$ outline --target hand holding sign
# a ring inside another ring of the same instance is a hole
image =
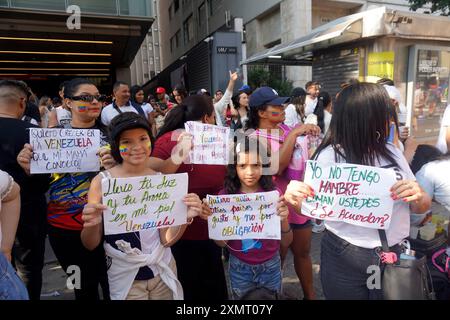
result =
[[[25,144],[23,149],[19,152],[17,159],[18,164],[20,165],[25,172],[29,175],[30,173],[31,160],[33,155],[33,147],[29,144]]]
[[[105,205],[98,203],[96,204],[92,203],[88,203],[84,208],[82,214],[82,220],[84,221],[83,226],[84,228],[93,227],[102,223],[102,214],[105,209],[109,208]]]
[[[291,204],[294,208],[299,208],[301,205],[303,200],[309,197],[313,197],[314,195],[314,190],[308,185],[303,182],[295,180],[291,180],[287,187],[286,191],[284,196],[287,202]]]
[[[390,191],[392,192],[391,196],[393,200],[399,199],[405,201],[403,202],[421,201],[423,196],[423,192],[417,181],[401,180],[392,187]]]

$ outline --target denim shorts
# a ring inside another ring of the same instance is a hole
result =
[[[306,229],[307,228],[312,227],[312,222],[311,220],[307,220],[304,224],[300,224],[290,223],[291,228],[294,230]]]
[[[27,289],[9,262],[4,255],[0,253],[0,300],[29,300]]]
[[[281,262],[279,254],[275,254],[275,256],[269,260],[261,264],[254,265],[248,264],[240,260],[231,254],[229,261],[229,274],[232,293],[235,300],[239,300],[247,293],[258,288],[265,288],[277,293],[280,293],[281,289]]]

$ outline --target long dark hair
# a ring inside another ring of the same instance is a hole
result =
[[[264,105],[260,106],[253,106],[249,108],[248,115],[248,120],[245,127],[245,130],[253,129],[255,130],[259,128],[260,121],[259,112],[260,111],[265,111],[268,107],[268,105]]]
[[[440,150],[433,146],[425,144],[421,144],[417,146],[417,147],[414,155],[410,165],[411,170],[415,174],[426,164],[433,161],[438,160],[442,160],[449,157],[447,153],[447,155],[443,155]]]
[[[184,123],[188,121],[197,121],[202,119],[205,115],[210,116],[214,113],[214,107],[210,98],[206,96],[194,95],[188,97],[179,105],[170,110],[165,117],[164,124],[161,128],[156,138],[157,139],[163,135],[167,133],[175,130],[184,128]]]
[[[130,100],[135,103],[140,104],[142,104],[136,101],[136,94],[140,91],[142,90],[143,92],[143,88],[142,87],[138,85],[135,85],[130,88]],[[145,102],[145,98],[144,96],[144,101],[142,102]]]
[[[322,133],[323,132],[324,132],[325,125],[324,120],[325,115],[324,111],[331,101],[331,99],[330,95],[326,92],[320,92],[318,99],[318,101],[313,113],[317,116],[317,124],[320,128]]]
[[[227,194],[236,194],[240,192],[241,182],[238,176],[236,168],[238,164],[239,154],[245,153],[249,153],[253,151],[256,151],[258,158],[261,160],[263,167],[269,167],[271,163],[267,160],[270,159],[270,155],[267,150],[261,142],[260,143],[258,139],[245,136],[243,138],[238,140],[234,145],[234,159],[233,163],[228,165],[224,183],[224,188]],[[271,191],[275,189],[273,181],[271,175],[262,175],[259,181],[259,186],[265,191]]]
[[[380,85],[369,83],[358,83],[347,86],[342,90],[337,98],[328,134],[313,156],[315,160],[326,147],[331,146],[335,150],[336,162],[339,154],[347,163],[374,166],[377,160],[384,158],[394,165],[398,165],[392,153],[387,147],[386,139],[389,135],[389,130],[388,125],[390,121],[389,107],[390,99],[385,89]]]

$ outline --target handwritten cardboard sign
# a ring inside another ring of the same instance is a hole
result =
[[[227,127],[221,127],[214,125],[204,124],[197,122],[190,121],[185,123],[186,132],[191,133],[193,137],[193,149],[190,154],[190,162],[194,164],[227,165],[228,163],[230,129]]]
[[[308,198],[302,202],[302,214],[318,219],[343,222],[363,227],[375,229],[388,229],[392,217],[393,201],[390,195],[390,189],[396,182],[396,175],[394,170],[350,164],[324,164],[314,161],[308,161],[305,176],[304,182],[312,187],[316,195]]]
[[[280,219],[276,212],[277,203],[279,196],[278,191],[256,193],[215,196],[208,195],[207,200],[213,214],[208,219],[209,238],[216,240],[264,239],[281,239],[280,223]]]
[[[103,179],[102,186],[103,203],[109,208],[104,211],[104,226],[106,235],[127,233],[173,226],[184,224],[187,222],[187,208],[182,200],[187,193],[188,183],[188,176],[186,172],[181,174],[165,175],[156,175],[136,177]]]
[[[97,153],[100,147],[100,130],[92,129],[50,129],[30,128],[30,143],[33,147],[33,157],[31,163],[30,171],[32,174],[47,173],[65,173],[88,172],[95,172],[100,170],[100,162]]]

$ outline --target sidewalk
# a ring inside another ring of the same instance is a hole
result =
[[[45,262],[43,274],[43,287],[41,297],[42,300],[74,300],[74,295],[73,290],[67,289],[66,284],[67,277],[66,275],[58,263],[47,240],[46,249]],[[292,253],[288,254],[283,272],[283,291],[282,293],[285,299],[292,300],[296,300],[303,299],[303,293],[298,279],[295,273],[294,269]],[[319,274],[320,266],[320,241],[323,234],[314,234],[313,232],[312,239],[311,254],[313,266],[314,280],[314,285],[318,299],[324,299],[321,286]]]

